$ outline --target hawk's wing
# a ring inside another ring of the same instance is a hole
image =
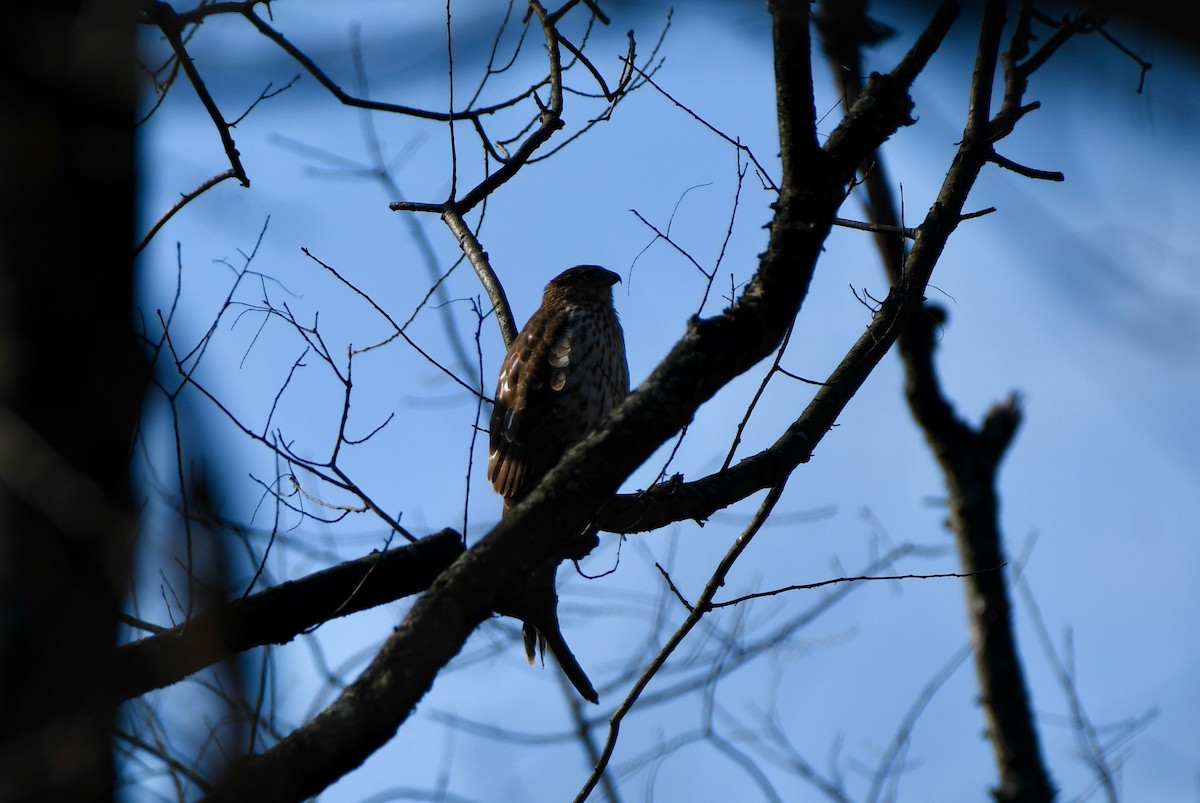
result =
[[[501,367],[490,426],[490,444],[488,477],[496,491],[509,501],[527,493],[556,464],[566,450],[587,435],[628,392],[627,369],[621,328],[611,307],[577,306],[541,307],[514,340]]]
[[[555,309],[540,308],[514,340],[501,366],[490,424],[490,441],[488,478],[497,492],[507,500],[521,496],[554,466],[565,447],[553,423],[556,398],[564,390],[571,366],[571,308]]]

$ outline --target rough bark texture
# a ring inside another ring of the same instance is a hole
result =
[[[345,563],[300,579],[280,584],[220,608],[196,614],[184,624],[117,648],[117,672],[112,694],[123,701],[173,683],[244,650],[268,644],[285,644],[315,625],[424,591],[464,550],[460,535],[452,530],[445,530],[416,542]]]

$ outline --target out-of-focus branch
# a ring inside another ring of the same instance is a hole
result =
[[[998,468],[1021,422],[1020,402],[1015,394],[991,409],[978,430],[959,419],[950,401],[943,396],[932,356],[943,319],[932,313],[913,319],[902,352],[907,378],[906,389],[909,405],[941,467],[947,485],[951,527],[955,534],[963,572],[1004,563],[1005,554],[999,520]],[[1041,751],[1040,739],[1013,626],[1007,572],[988,572],[963,579],[981,701],[1000,781],[991,794],[1001,803],[1021,801],[1051,801],[1056,793]]]
[[[941,309],[927,306],[926,314],[914,317],[899,338],[899,350],[907,373],[906,394],[911,408],[943,470],[949,492],[952,527],[956,535],[965,582],[977,676],[1001,782],[992,795],[999,801],[1050,801],[1055,793],[1044,759],[1012,626],[1006,573],[975,571],[1004,563],[1003,537],[999,529],[996,472],[1022,419],[1016,395],[993,407],[978,430],[961,421],[942,391],[933,360],[937,332],[946,319]],[[987,161],[1034,179],[1063,180],[1060,173],[1023,167],[994,152],[994,143],[1011,132],[1017,122],[1039,104],[1024,102],[1028,77],[1074,33],[1093,31],[1103,15],[1092,7],[1064,20],[1033,56],[1029,56],[1031,5],[1022,4],[1007,52],[998,53],[1005,22],[1005,2],[994,0],[985,10],[972,86],[968,120],[959,154],[927,222],[946,233],[964,219],[957,204],[957,222],[943,215],[939,205],[956,204]],[[914,276],[916,251],[906,256],[902,239],[883,228],[895,226],[899,216],[880,155],[874,155],[864,167],[868,217],[882,227],[875,234],[889,278],[898,282]],[[852,36],[865,25],[865,4],[825,3],[822,30],[834,72],[851,100],[862,87],[861,42]],[[993,116],[992,89],[997,63],[1004,69],[1004,98]]]
[[[102,3],[19,3],[6,5],[0,39],[0,96],[5,144],[0,154],[0,339],[5,345],[0,400],[0,676],[0,798],[9,801],[111,800],[119,794],[112,733],[117,714],[104,691],[112,676],[120,603],[129,590],[137,511],[130,467],[130,446],[146,387],[146,364],[130,333],[130,304],[135,286],[130,237],[136,226],[137,156],[132,128],[135,115],[133,1],[115,0]]]

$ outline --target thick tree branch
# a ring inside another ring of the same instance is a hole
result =
[[[201,669],[248,649],[264,645],[286,643],[305,631],[324,622],[423,591],[464,550],[458,532],[445,530],[417,542],[347,562],[298,580],[283,583],[228,605],[224,609],[201,613],[181,625],[117,648],[114,696],[116,700],[126,700],[176,682]]]
[[[1027,178],[1058,182],[1066,180],[1064,174],[1059,171],[1044,170],[1030,167],[1021,164],[994,152],[989,156],[989,160],[998,166],[1016,173]]]

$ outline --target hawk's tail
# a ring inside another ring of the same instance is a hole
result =
[[[523,627],[523,637],[526,655],[530,664],[534,664],[535,652],[540,652],[544,662],[544,652],[548,649],[565,675],[582,697],[593,704],[598,704],[598,695],[586,673],[573,654],[562,635],[555,615],[552,622],[544,623],[541,629],[526,621]]]

